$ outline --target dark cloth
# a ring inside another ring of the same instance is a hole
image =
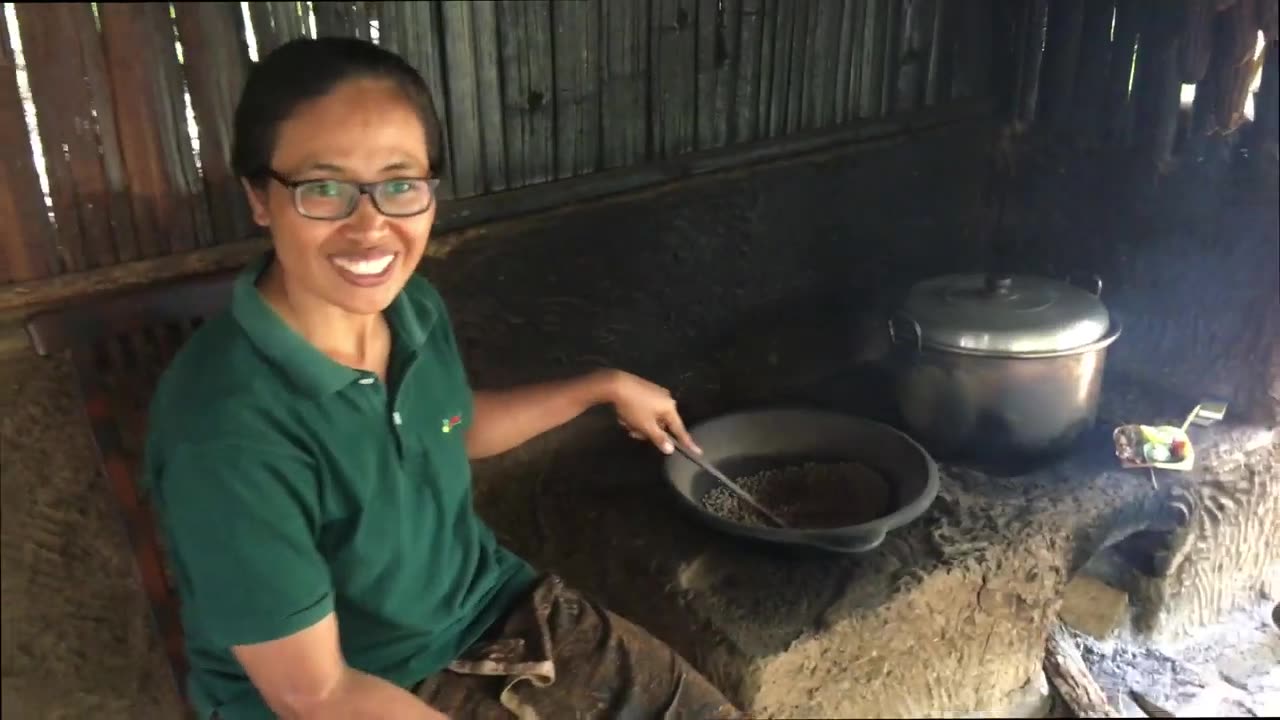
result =
[[[458,720],[518,719],[523,720],[617,720],[745,718],[712,684],[669,647],[640,628],[566,586],[560,578],[550,574],[541,578],[532,591],[447,669],[426,679],[415,688],[415,693],[433,707]]]

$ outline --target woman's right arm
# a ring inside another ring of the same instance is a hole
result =
[[[318,622],[287,637],[233,648],[233,653],[272,711],[285,720],[447,720],[445,715],[427,705],[413,694],[388,681],[356,670],[345,663],[341,653],[336,615],[330,612]]]

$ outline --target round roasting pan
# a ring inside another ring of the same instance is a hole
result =
[[[731,535],[778,544],[808,546],[844,553],[866,552],[878,546],[889,532],[911,522],[925,512],[937,496],[939,479],[936,463],[922,447],[906,435],[886,425],[864,419],[823,411],[800,409],[770,409],[731,414],[708,420],[691,428],[691,434],[703,450],[705,458],[732,479],[775,467],[809,461],[832,462],[858,461],[881,473],[892,488],[891,513],[870,522],[840,528],[798,529],[750,526],[727,519],[706,510],[701,503],[703,496],[720,485],[717,481],[679,453],[666,457],[665,476],[686,507],[707,524]],[[857,502],[857,495],[851,492],[848,501]]]

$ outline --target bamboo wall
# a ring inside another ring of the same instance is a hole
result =
[[[455,2],[90,3],[8,4],[0,36],[0,140],[7,152],[0,183],[0,219],[9,230],[0,241],[0,287],[193,250],[242,239],[252,232],[240,191],[228,168],[233,105],[253,57],[299,35],[357,35],[398,51],[425,74],[441,110],[450,156],[441,205],[590,174],[902,113],[988,93],[993,0],[518,0]],[[38,179],[41,164],[49,182],[47,197]],[[34,108],[34,136],[22,100]]]
[[[1275,141],[1277,114],[1277,2],[1268,0],[998,0],[999,24],[1008,28],[1009,43],[998,45],[995,61],[996,84],[1008,89],[1008,116],[1021,127],[1035,127],[1074,145],[1138,150],[1157,166],[1165,166],[1179,154],[1194,154],[1204,148],[1206,139],[1232,136],[1245,122],[1245,109],[1252,89],[1261,81],[1253,107],[1259,136]]]

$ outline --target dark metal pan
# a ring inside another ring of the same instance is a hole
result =
[[[919,444],[892,427],[868,420],[824,411],[801,409],[772,409],[731,414],[706,421],[690,428],[706,459],[731,477],[740,477],[774,467],[810,461],[827,462],[858,461],[881,473],[894,489],[890,513],[867,523],[838,528],[804,529],[761,527],[735,522],[708,511],[702,504],[703,496],[720,485],[696,464],[676,453],[665,460],[665,476],[686,507],[707,524],[731,535],[778,544],[809,546],[842,553],[866,552],[878,546],[889,532],[910,523],[926,511],[938,493],[938,471],[935,462]]]

